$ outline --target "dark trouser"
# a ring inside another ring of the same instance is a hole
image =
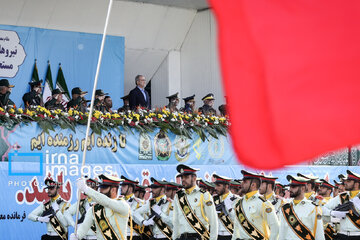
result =
[[[228,236],[218,235],[218,238],[216,239],[221,240],[231,240],[232,238],[232,236],[230,235]]]
[[[337,234],[335,238],[337,240],[359,240],[360,238],[360,236],[348,236],[341,234]]]
[[[63,239],[59,236],[50,236],[46,234],[41,236],[41,240],[61,240]]]
[[[185,234],[181,234],[181,236],[177,239],[182,240],[201,240],[201,236],[199,234],[193,233],[183,233]]]

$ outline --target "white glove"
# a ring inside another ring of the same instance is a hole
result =
[[[48,215],[43,217],[39,217],[36,219],[40,222],[47,223],[50,221],[50,215]]]
[[[59,206],[55,201],[52,205],[53,210],[56,212],[59,210]]]
[[[347,211],[331,211],[331,216],[335,218],[342,219],[344,219],[345,218],[347,213],[349,212]]]
[[[153,217],[147,220],[144,220],[143,223],[144,226],[154,225],[155,224],[153,220]]]
[[[231,197],[227,197],[224,201],[225,207],[228,211],[233,208],[233,206],[232,208],[233,203],[230,198]]]
[[[72,233],[70,236],[69,240],[78,240],[78,239],[75,233]]]
[[[87,185],[85,181],[85,179],[81,178],[77,179],[77,180],[76,184],[79,191],[86,193],[89,187]]]
[[[360,209],[360,198],[359,197],[355,197],[352,201],[354,205],[357,209]]]
[[[162,211],[161,212],[161,207],[157,205],[154,205],[152,208],[153,211],[159,215],[161,215]]]

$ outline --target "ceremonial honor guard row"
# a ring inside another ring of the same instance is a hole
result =
[[[84,194],[79,204],[79,219],[74,221],[77,204],[71,205],[60,198],[58,194],[59,184],[48,177],[45,182],[50,200],[36,208],[29,216],[30,220],[46,223],[47,231],[40,239],[68,239],[68,226],[76,227],[77,231],[69,236],[71,240],[84,239],[146,240],[150,239],[165,240],[169,239],[202,240],[228,239],[285,240],[360,239],[360,175],[348,170],[346,175],[339,175],[340,180],[333,185],[328,181],[300,173],[296,176],[287,175],[288,185],[284,186],[276,181],[276,177],[253,173],[244,170],[240,171],[244,177],[240,180],[234,180],[224,176],[213,174],[214,183],[197,178],[197,169],[181,164],[176,167],[181,184],[153,178],[151,186],[141,186],[138,181],[131,180],[124,176],[119,177],[100,175],[97,180],[89,178],[77,180],[77,188]],[[151,189],[151,198],[146,202],[144,198],[147,188]],[[119,189],[122,190],[119,198]]]

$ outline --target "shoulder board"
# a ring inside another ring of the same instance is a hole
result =
[[[200,190],[201,193],[206,193],[208,191],[201,189]]]
[[[258,198],[264,202],[268,201],[262,196],[258,196]]]
[[[56,200],[57,204],[59,204],[59,205],[63,202],[65,201],[61,198],[60,198]]]

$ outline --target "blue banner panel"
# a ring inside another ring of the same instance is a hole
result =
[[[16,85],[10,97],[18,107],[23,105],[22,98],[23,94],[29,91],[29,85],[34,65],[34,60],[37,59],[37,65],[40,79],[45,79],[48,59],[50,61],[53,83],[55,85],[59,62],[61,64],[69,91],[75,87],[80,87],[82,90],[91,92],[94,80],[102,36],[103,35],[77,32],[62,31],[27,27],[0,25],[0,78],[8,78],[11,84]],[[124,75],[124,37],[112,36],[107,36],[105,44],[99,78],[98,87],[109,93],[112,98],[115,108],[123,104],[119,97],[123,97]],[[87,99],[91,98],[89,93]]]
[[[0,184],[2,192],[0,196],[0,234],[11,240],[38,240],[46,231],[45,224],[29,221],[27,217],[31,211],[48,199],[44,183],[45,178],[50,175],[62,184],[60,188],[61,197],[72,204],[76,204],[77,192],[75,181],[81,174],[93,177],[103,173],[108,174],[124,175],[130,178],[139,180],[142,185],[149,185],[151,177],[180,182],[176,177],[176,164],[183,163],[201,169],[197,175],[210,182],[214,173],[234,178],[242,178],[240,171],[245,168],[238,164],[231,147],[230,138],[220,136],[218,140],[210,137],[208,141],[202,142],[195,133],[191,139],[182,138],[171,133],[164,133],[157,129],[152,133],[142,134],[135,131],[131,133],[114,129],[101,135],[92,134],[88,143],[85,143],[85,126],[77,126],[75,132],[58,128],[49,134],[43,133],[36,123],[28,125],[19,125],[12,129],[0,128],[0,153],[2,157],[0,164]],[[285,175],[300,173],[317,175],[321,178],[337,179],[338,173],[346,173],[347,168],[359,173],[359,167],[309,166],[291,166],[286,168],[264,173],[278,176],[281,183],[287,183]],[[83,147],[88,147],[86,165],[81,168],[82,152]],[[73,232],[73,228],[69,228],[69,233]],[[249,170],[260,172],[260,170]],[[146,197],[150,197],[149,192]]]

